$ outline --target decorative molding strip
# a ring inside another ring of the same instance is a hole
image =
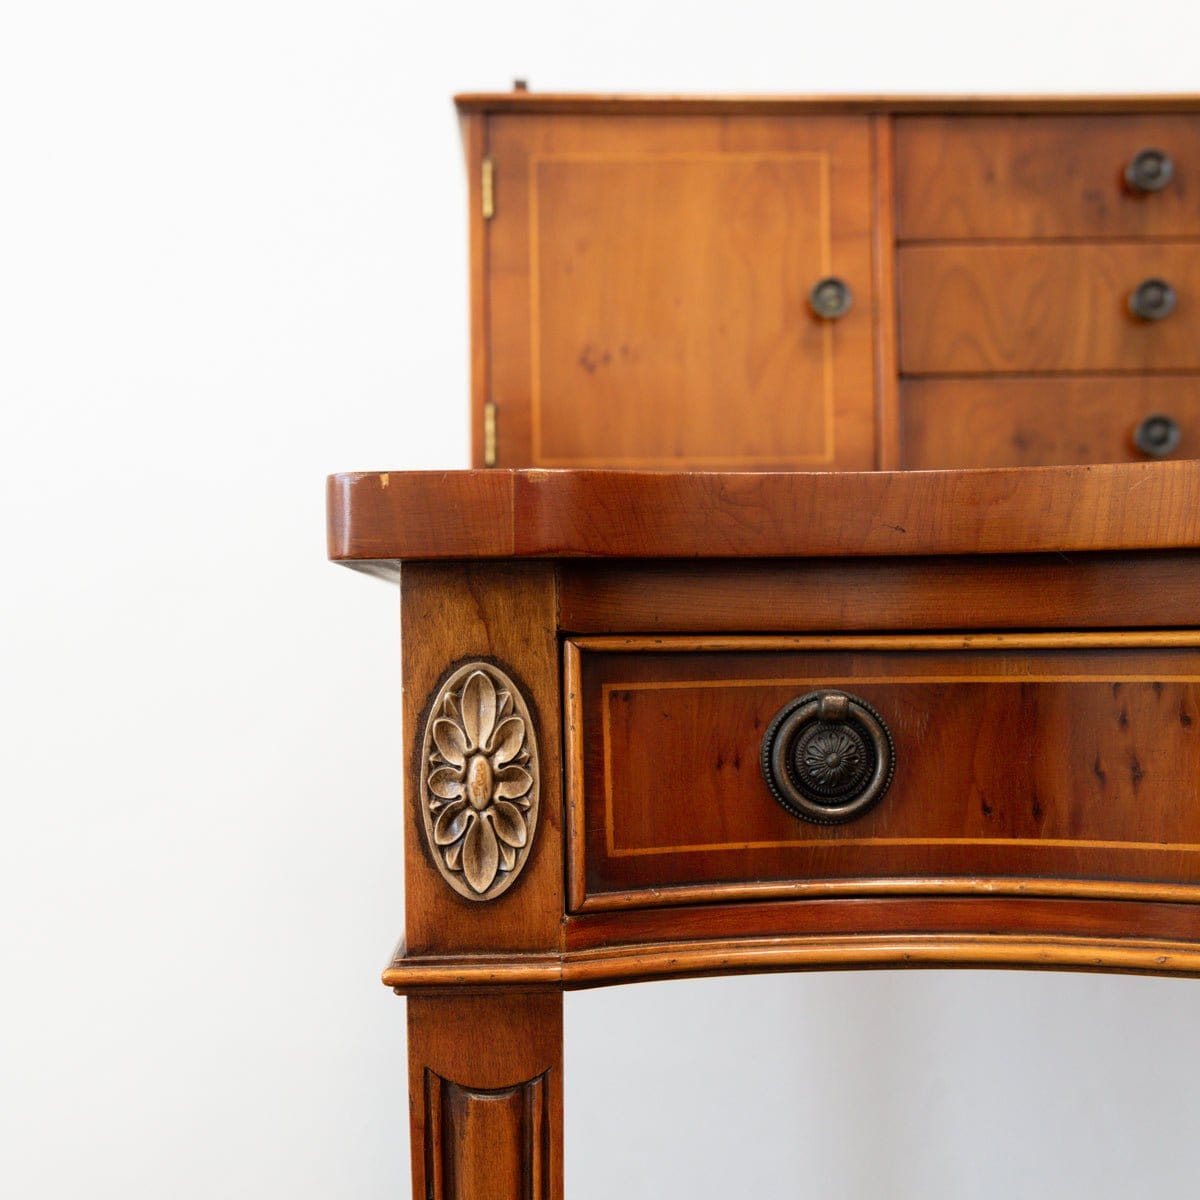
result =
[[[456,670],[441,687],[431,702],[422,745],[419,802],[431,854],[442,876],[457,893],[473,901],[493,900],[513,884],[529,857],[537,824],[540,783],[538,754],[532,719],[522,693],[507,675],[489,662],[470,662]]]
[[[430,1200],[466,1200],[486,1196],[547,1200],[550,1196],[551,1129],[546,1074],[498,1090],[471,1089],[425,1069],[425,1164],[426,1194]]]
[[[521,993],[545,987],[572,990],[659,979],[847,968],[977,967],[1124,972],[1171,976],[1200,976],[1200,942],[1142,938],[961,932],[852,935],[799,935],[745,937],[619,945],[567,952],[551,963],[542,956],[515,955],[507,962],[474,963],[468,955],[457,958],[417,957],[393,965],[384,974],[384,982],[402,996],[460,988],[510,988]]]

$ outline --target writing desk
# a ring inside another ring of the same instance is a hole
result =
[[[336,475],[328,481],[330,558],[401,584],[406,910],[405,938],[383,980],[408,998],[414,1196],[467,1200],[562,1197],[562,990],[639,980],[743,972],[873,966],[999,966],[1189,974],[1200,968],[1200,462],[895,473],[787,474],[508,470]]]

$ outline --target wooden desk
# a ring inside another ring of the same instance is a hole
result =
[[[1189,974],[1200,968],[1200,462],[869,474],[740,474],[502,471],[338,475],[329,480],[329,556],[400,583],[404,682],[406,933],[383,981],[408,997],[414,1196],[471,1200],[562,1196],[561,990],[677,976],[860,966],[999,966]]]

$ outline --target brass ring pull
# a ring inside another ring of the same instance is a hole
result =
[[[777,713],[764,735],[761,752],[761,766],[765,781],[775,799],[794,816],[819,824],[838,824],[854,819],[869,810],[888,790],[894,771],[894,744],[883,718],[862,699],[837,690],[821,690],[796,698]]]

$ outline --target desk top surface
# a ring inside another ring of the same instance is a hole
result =
[[[724,558],[952,555],[1200,548],[1200,460],[1133,464],[950,471],[810,473],[751,473],[495,470],[348,473],[329,476],[327,496],[329,558],[352,565],[383,561],[486,558]]]

